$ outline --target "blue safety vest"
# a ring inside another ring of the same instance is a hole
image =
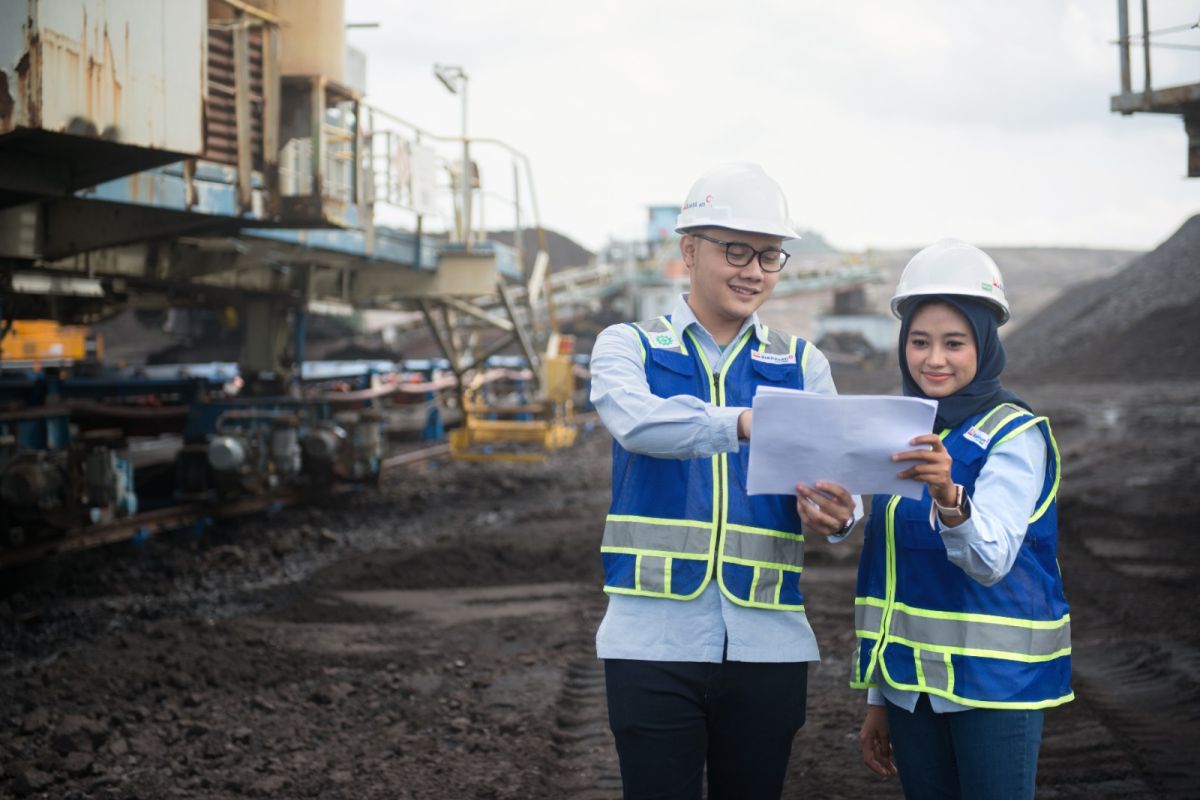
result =
[[[927,489],[921,499],[875,496],[859,566],[855,605],[855,624],[858,641],[851,686],[862,689],[882,681],[899,689],[934,694],[967,706],[1008,709],[1033,709],[1055,706],[1074,699],[1070,684],[1070,618],[1057,559],[1057,495],[1060,473],[1059,453],[1047,420],[1012,404],[1002,404],[941,435],[953,461],[951,477],[970,495],[987,458],[997,445],[1035,426],[1047,441],[1048,456],[1042,489],[1011,571],[993,587],[982,586],[949,561],[940,534],[930,526],[931,499]]]
[[[614,441],[612,464],[612,499],[601,546],[606,592],[686,601],[700,595],[715,574],[722,592],[736,604],[769,609],[803,610],[799,581],[803,566],[803,536],[794,496],[746,495],[749,448],[743,444],[737,452],[685,460],[653,457],[630,452]],[[759,385],[803,389],[803,369],[809,346],[803,340],[767,329],[765,342],[756,338],[752,326],[730,345],[722,369],[715,373],[691,331],[680,337],[667,316],[632,325],[640,340],[649,390],[659,397],[690,395],[717,406],[749,406]]]

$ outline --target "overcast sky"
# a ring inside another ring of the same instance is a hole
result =
[[[1150,248],[1200,210],[1200,179],[1186,179],[1187,140],[1180,116],[1111,114],[1108,99],[1119,90],[1116,1],[1110,0],[910,0],[846,3],[811,0],[588,0],[429,1],[347,0],[347,22],[380,22],[379,29],[348,30],[348,42],[368,54],[368,101],[436,133],[459,134],[461,105],[431,74],[434,62],[461,65],[469,75],[468,134],[501,138],[530,156],[543,223],[595,249],[609,239],[642,237],[648,204],[680,204],[693,180],[713,163],[757,161],[784,186],[796,225],[818,231],[839,248],[920,246],[949,234],[983,245],[1075,245]],[[1200,50],[1152,49],[1155,87],[1200,82]],[[1151,0],[1152,30],[1197,21],[1200,2]],[[484,163],[484,182],[510,193],[509,167]],[[1160,37],[1163,42],[1200,46],[1200,29]],[[488,227],[508,227],[511,219],[489,209]],[[1133,30],[1140,33],[1140,2],[1130,0]],[[1141,87],[1141,50],[1134,51],[1134,86]]]

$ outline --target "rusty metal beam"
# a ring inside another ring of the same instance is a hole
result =
[[[507,332],[512,332],[516,326],[509,320],[495,315],[471,303],[453,298],[448,297],[442,298],[443,302],[459,311]]]
[[[500,281],[497,285],[497,292],[512,323],[521,349],[533,373],[533,381],[537,387],[541,389],[541,380],[540,359],[526,328],[521,325],[517,317],[515,305],[510,296],[508,288]]]
[[[265,177],[270,216],[276,218],[280,215],[280,117],[283,113],[280,68],[280,31],[273,25],[263,27],[263,170]]]
[[[325,78],[318,76],[312,79],[309,110],[310,114],[311,158],[312,179],[311,194],[320,208],[324,192],[324,167],[326,160],[326,138],[324,134],[325,98]]]
[[[261,20],[275,25],[279,25],[283,24],[283,20],[279,17],[241,0],[220,0],[225,4],[238,11],[256,17]]]
[[[427,326],[440,350],[449,363],[451,368],[459,382],[461,387],[462,370],[456,353],[449,338],[444,334],[437,322],[433,312],[434,304],[426,300],[421,300],[418,305],[425,319]]]
[[[237,171],[237,194],[239,211],[244,214],[252,209],[253,144],[250,94],[249,37],[247,28],[243,25],[239,25],[233,29],[233,44],[235,64],[235,96]],[[240,22],[244,16],[239,10],[237,17]]]
[[[1200,83],[1155,89],[1151,97],[1143,93],[1112,96],[1110,100],[1110,110],[1124,114],[1139,112],[1176,114],[1189,113],[1189,107],[1200,107]]]
[[[227,220],[191,213],[72,198],[45,201],[43,208],[43,236],[41,251],[44,258],[54,260],[89,251],[149,240],[200,232],[218,230],[229,225]]]

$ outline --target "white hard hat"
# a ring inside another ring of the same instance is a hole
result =
[[[716,167],[705,174],[692,186],[678,216],[675,229],[677,233],[686,233],[689,229],[710,226],[795,239],[801,238],[790,225],[786,199],[781,188],[759,165],[750,163],[734,163]]]
[[[940,294],[974,297],[992,305],[997,312],[999,325],[1003,325],[1011,317],[1001,274],[994,260],[982,250],[957,239],[947,238],[925,248],[913,256],[904,269],[891,301],[891,311],[901,319],[909,298]]]

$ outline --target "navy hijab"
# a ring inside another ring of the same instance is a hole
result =
[[[934,430],[958,427],[968,418],[1006,402],[1014,403],[1031,411],[1030,406],[1018,396],[1001,385],[1000,376],[1006,363],[1005,351],[1000,341],[995,313],[987,303],[966,296],[937,294],[924,296],[908,304],[903,313],[899,342],[899,361],[904,395],[937,400],[938,406]],[[956,309],[966,317],[974,334],[977,356],[977,372],[971,383],[948,397],[931,399],[922,391],[909,372],[906,356],[906,344],[912,319],[919,308],[929,301],[942,301]]]

